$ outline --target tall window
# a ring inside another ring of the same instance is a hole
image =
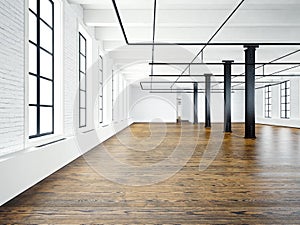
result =
[[[29,0],[29,44],[28,42],[29,56],[28,60],[29,66],[28,85],[29,95],[28,99],[29,103],[29,139],[52,134],[54,133],[54,2],[51,0]]]
[[[80,128],[85,127],[86,127],[87,119],[86,111],[87,111],[86,97],[87,95],[87,82],[86,84],[87,78],[86,79],[87,73],[87,61],[86,63],[87,55],[87,46],[86,39],[79,31],[79,126]]]
[[[99,55],[98,65],[99,71],[99,95],[98,99],[99,103],[99,123],[103,123],[103,59],[101,55]]]
[[[286,118],[286,119],[290,118],[290,81],[286,81],[280,84],[281,94],[281,118]]]
[[[271,118],[272,116],[272,91],[271,86],[266,86],[265,89],[265,118]]]

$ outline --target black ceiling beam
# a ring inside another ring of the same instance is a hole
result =
[[[200,54],[202,54],[205,49],[212,41],[215,37],[226,24],[239,8],[244,2],[246,0],[241,0],[241,1],[235,8],[231,13],[221,25],[211,37],[198,53],[195,56],[192,60],[191,63],[192,63],[197,59]],[[184,74],[189,67],[191,65],[189,65],[182,71],[181,75]],[[176,81],[170,86],[173,87],[178,80],[179,80],[180,76],[176,79]]]
[[[153,30],[152,45],[152,63],[154,62],[155,47],[154,43],[155,41],[156,25],[156,4],[157,6],[156,2],[157,4],[156,0],[154,0],[154,10],[153,14],[154,12],[153,17]],[[154,70],[154,68],[153,63],[151,66],[151,73],[153,76]],[[152,77],[151,80],[152,82]]]
[[[261,89],[264,88],[268,86],[275,86],[279,85],[288,81],[289,80],[284,80],[286,81],[281,81],[277,83],[266,85],[259,87],[255,88],[257,89]]]
[[[190,65],[188,66],[195,65],[207,65],[211,66],[224,65],[224,63],[220,62],[216,62],[198,63],[193,63],[175,62],[165,63],[159,62],[161,63],[157,63],[153,62],[155,63],[149,63],[149,65],[163,66],[172,65]],[[281,62],[277,63],[263,62],[258,62],[254,64],[253,65],[264,65],[262,66],[269,65],[300,65],[300,62]],[[241,62],[234,62],[236,63],[232,63],[232,65],[246,65],[246,64],[247,63]],[[247,64],[248,65],[252,65],[253,64]]]
[[[264,46],[262,45],[269,46],[299,46],[300,42],[289,42],[285,43],[281,42],[261,42],[255,43],[235,42],[213,42],[207,43],[196,42],[198,43],[192,42],[173,42],[175,43],[168,42],[164,43],[160,42],[143,42],[133,43],[128,40],[124,26],[115,0],[112,0],[113,5],[119,24],[121,28],[124,39],[127,45],[138,46],[154,46],[152,45],[159,46],[170,46],[174,45],[191,46],[205,46],[203,45],[210,46],[236,46],[253,45],[257,45]]]
[[[172,81],[151,81],[153,82],[149,81],[142,81],[139,83],[145,84],[149,84],[153,83],[160,84],[168,84],[174,82]],[[185,84],[196,83],[194,82],[199,83],[205,83],[205,81],[178,81],[179,85],[181,82],[181,84]],[[258,81],[260,82],[256,82],[259,83],[276,83],[273,81]],[[211,81],[211,83],[222,83],[225,81]],[[243,81],[232,81],[232,83],[246,83]]]
[[[288,53],[284,55],[274,59],[268,62],[271,64],[280,60],[286,58],[299,52],[300,52],[300,49],[293,51]],[[255,68],[256,69],[263,68],[265,65],[261,65]],[[246,74],[244,73],[240,74],[242,75]]]
[[[275,75],[277,74],[271,75],[272,74],[268,75],[255,75],[258,77],[263,77],[261,78],[270,77],[300,77],[300,73],[299,75],[291,75],[285,74],[281,75],[283,74]],[[164,74],[159,75],[155,74],[156,75],[148,75],[151,77],[175,77],[179,76],[177,74],[173,74],[163,75]],[[194,74],[196,75],[193,74],[189,75],[182,75],[182,77],[204,77],[204,75]],[[221,74],[215,74],[217,75],[212,75],[212,77],[222,77],[225,75]],[[237,77],[245,77],[245,75],[232,75],[230,76]]]
[[[184,92],[178,91],[174,92],[170,91],[150,91],[149,93],[164,94],[170,93],[174,94],[183,93],[183,94],[190,93],[195,93],[192,91],[188,91],[186,92],[182,91]],[[213,93],[225,93],[221,91],[216,91],[214,92],[210,92]],[[199,91],[201,92],[197,92],[200,93],[206,93],[203,91]],[[234,93],[233,91],[232,93]]]

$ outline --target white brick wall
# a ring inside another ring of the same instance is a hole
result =
[[[77,62],[78,64],[77,39],[78,33],[77,22],[76,18],[80,12],[78,8],[76,11],[76,7],[70,5],[70,4],[65,1],[63,14],[64,26],[63,28],[64,32],[63,38],[64,36],[64,130],[66,135],[69,136],[74,133],[73,125],[74,127],[74,105],[75,97],[78,85],[78,69]]]
[[[24,149],[25,144],[24,135],[25,131],[24,124],[24,91],[25,81],[24,58],[25,54],[24,50],[25,14],[25,0],[1,0],[0,9],[0,100],[0,156]],[[77,47],[78,43],[77,38],[78,34],[77,23],[77,19],[82,20],[83,12],[81,6],[71,5],[65,0],[63,0],[63,37],[64,57],[63,61],[64,91],[64,114],[63,118],[65,135],[69,136],[73,134],[73,129],[74,105],[76,90],[78,84]]]
[[[0,9],[0,125],[0,156],[2,155],[20,150],[24,148],[24,29],[24,0],[1,0]]]

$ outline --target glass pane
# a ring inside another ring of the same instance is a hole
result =
[[[86,82],[86,78],[85,74],[80,73],[80,89],[82,90],[86,90],[85,84]]]
[[[36,13],[37,11],[37,0],[29,0],[29,8]]]
[[[99,110],[99,122],[104,122],[102,121],[103,111],[101,110]]]
[[[81,127],[86,125],[86,119],[85,118],[86,114],[86,110],[84,109],[80,109],[80,125]]]
[[[37,43],[37,18],[33,13],[29,12],[29,39],[30,40],[35,43]]]
[[[286,99],[287,103],[290,103],[290,96],[287,96],[287,101]]]
[[[81,54],[86,55],[86,41],[80,34],[80,53],[83,53]]]
[[[29,62],[29,72],[36,74],[37,74],[37,50],[36,46],[30,43],[29,44],[29,60],[28,58]]]
[[[86,108],[84,107],[86,107],[85,96],[86,93],[82,91],[80,91],[80,107]]]
[[[49,1],[51,0],[40,0],[40,14],[41,18],[51,26],[52,26],[52,8],[53,10],[52,3]]]
[[[103,107],[103,98],[101,97],[99,97],[99,109],[102,109]]]
[[[287,110],[290,111],[290,104],[287,104]]]
[[[103,94],[103,87],[100,83],[99,88],[99,96],[102,96]]]
[[[53,121],[52,107],[40,107],[40,130],[41,134],[44,133],[52,132],[52,119]]]
[[[85,58],[84,56],[80,55],[80,71],[84,72],[85,73],[86,73]]]
[[[52,79],[52,74],[53,76],[52,69],[52,56],[46,52],[41,49],[40,52],[40,75],[47,78]]]
[[[41,22],[40,25],[40,35],[41,47],[45,48],[47,50],[52,53],[53,52],[52,49],[52,45],[53,39],[52,35],[53,33],[51,29],[47,26],[46,27],[45,23]]]
[[[98,66],[99,70],[103,70],[103,61],[101,57],[99,56]]]
[[[288,118],[290,118],[290,111],[287,111],[286,116]]]
[[[290,95],[290,89],[287,89],[287,95]]]
[[[286,82],[286,87],[289,88],[290,88],[290,81]]]
[[[28,86],[29,84],[28,88],[29,92],[29,104],[37,104],[37,78],[35,76],[29,75],[29,81]]]
[[[38,134],[37,133],[37,107],[33,106],[29,106],[29,134],[30,136]]]
[[[52,105],[52,82],[41,78],[40,81],[40,104],[43,105]]]

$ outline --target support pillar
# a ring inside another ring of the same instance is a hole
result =
[[[254,139],[256,138],[255,133],[255,54],[256,48],[260,47],[255,45],[251,45],[249,46],[243,46],[246,48],[245,51],[245,138],[250,139]]]
[[[231,69],[232,63],[235,61],[231,60],[225,60],[223,61],[224,63],[224,132],[232,132],[231,123]]]
[[[206,128],[210,128],[211,126],[211,114],[210,110],[211,92],[211,74],[205,74],[205,126]]]
[[[194,120],[194,124],[198,124],[198,83],[194,82],[196,83],[193,83],[194,91],[194,99],[193,97],[194,101],[193,104]]]

